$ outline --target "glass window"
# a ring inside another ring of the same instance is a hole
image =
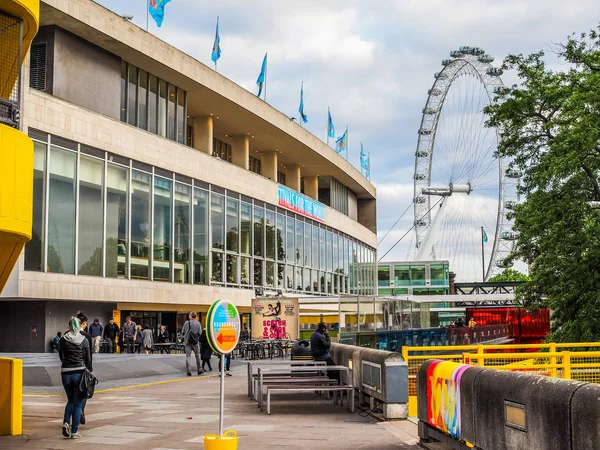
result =
[[[310,272],[311,272],[309,268],[304,268],[303,271],[303,281],[304,286],[303,290],[310,293],[311,289]]]
[[[349,265],[350,267],[350,253],[351,251],[349,241],[347,238],[344,238],[344,251],[343,249],[344,255],[344,273],[347,277],[348,276],[350,272]]]
[[[157,111],[158,99],[158,79],[153,75],[149,75],[149,84],[148,107],[148,131],[157,134],[157,121],[158,115]]]
[[[164,137],[166,136],[167,110],[167,83],[163,80],[159,80],[159,93],[158,116],[158,134]]]
[[[106,267],[105,271],[106,277],[116,277],[123,278],[127,277],[128,229],[128,213],[129,169],[113,164],[109,163],[107,167],[106,192],[107,192],[106,211],[106,241],[105,245],[106,257]]]
[[[180,183],[175,183],[175,203],[174,226],[174,281],[181,283],[189,283],[191,274],[190,259],[190,240],[191,228],[190,207],[191,203],[190,200],[192,188],[188,185]]]
[[[296,234],[296,244],[295,248],[296,260],[296,264],[301,265],[303,264],[304,257],[303,254],[304,230],[304,224],[301,220],[297,219],[295,224]]]
[[[320,264],[319,262],[319,267],[322,271],[326,269],[326,239],[325,234],[326,236],[326,230],[324,229],[319,229],[319,253],[320,259],[319,257]]]
[[[284,279],[285,269],[285,265],[283,264],[277,264],[277,286],[280,290],[285,288]]]
[[[184,144],[185,142],[185,126],[186,122],[185,111],[185,92],[181,89],[177,89],[177,142]]]
[[[127,93],[127,79],[128,73],[127,68],[127,64],[125,61],[121,61],[121,91],[120,104],[121,108],[120,119],[123,122],[127,122],[127,104],[128,100]]]
[[[241,257],[241,280],[240,280],[242,285],[250,285],[250,258],[246,257]]]
[[[295,228],[294,219],[290,217],[286,217],[286,241],[287,243],[286,248],[286,252],[287,258],[286,259],[288,263],[295,263],[295,248],[294,244]]]
[[[148,279],[149,242],[150,222],[150,218],[151,210],[150,206],[151,182],[151,175],[142,171],[132,170],[131,216],[131,278]]]
[[[297,266],[296,265],[295,272],[295,288],[298,292],[303,290],[303,283],[302,276],[303,272],[301,267]]]
[[[244,202],[242,202],[241,205],[241,254],[251,254],[251,231],[252,209],[252,205]]]
[[[339,292],[338,285],[339,281],[338,274],[334,274],[333,277],[333,292],[334,294],[338,294]]]
[[[208,284],[208,196],[208,192],[194,187],[193,211],[194,229],[193,227],[194,238],[193,242],[194,248],[194,284]]]
[[[128,116],[128,123],[131,125],[137,126],[137,87],[138,71],[137,67],[128,64],[128,106],[127,110]]]
[[[34,140],[34,166],[33,189],[33,210],[32,239],[25,245],[25,270],[36,271],[43,271],[44,267],[43,261],[44,245],[44,239],[45,197],[44,180],[46,160],[46,153],[47,145]]]
[[[318,271],[314,269],[311,272],[312,287],[312,291],[315,293],[318,293],[319,291],[319,282]]]
[[[324,294],[325,292],[326,294],[326,279],[325,274],[323,271],[319,271],[319,278],[320,292]]]
[[[153,281],[171,281],[171,253],[172,243],[171,239],[172,211],[172,188],[173,182],[167,179],[155,176],[154,183],[154,220],[153,227],[154,231],[153,242]]]
[[[256,258],[254,260],[254,285],[257,286],[264,286],[263,279],[263,270],[264,260],[263,260]]]
[[[378,269],[378,286],[381,287],[385,287],[390,286],[390,267],[387,265],[383,266],[379,266]]]
[[[74,274],[75,244],[75,184],[76,154],[72,152],[52,146],[50,156],[49,191],[48,220],[48,251],[47,264],[49,272]]]
[[[238,256],[230,254],[226,254],[226,279],[228,284],[235,284],[235,285],[239,284],[238,277],[238,268],[237,266]]]
[[[284,261],[285,259],[285,216],[281,214],[277,214],[277,257],[278,261]]]
[[[332,294],[333,291],[332,286],[332,275],[331,273],[327,273],[326,275],[327,287],[327,292],[328,294]]]
[[[416,266],[411,265],[410,268],[410,274],[411,284],[416,286],[425,285],[425,267],[424,265]]]
[[[289,290],[293,290],[294,288],[294,266],[290,265],[286,265],[286,289]]]
[[[333,245],[332,243],[333,249],[333,272],[338,274],[339,258],[338,237],[338,235],[334,234],[333,234]]]
[[[176,87],[169,84],[168,87],[168,119],[167,126],[168,124],[167,133],[168,131],[167,137],[172,140],[176,140],[176,126],[175,119],[176,97]]]
[[[139,127],[147,131],[148,125],[148,111],[147,104],[148,82],[148,75],[144,70],[139,70],[139,89],[138,94],[139,116]]]
[[[224,209],[225,203],[224,196],[213,192],[211,194],[211,226],[212,248],[223,250],[225,246],[224,237],[225,218]]]
[[[329,230],[326,233],[326,267],[327,271],[332,271],[333,269],[333,255],[332,238],[332,234]]]
[[[304,265],[310,268],[311,262],[312,254],[311,247],[312,249],[311,243],[312,227],[309,223],[305,223],[304,240]]]
[[[447,271],[445,266],[441,264],[431,264],[430,269],[431,285],[448,285],[449,281],[446,276]]]
[[[275,212],[266,209],[266,258],[275,260],[276,244],[276,233]]]
[[[218,252],[211,252],[212,259],[211,276],[211,280],[214,282],[219,283],[223,282],[223,254]]]
[[[227,220],[226,227],[227,251],[238,253],[239,251],[239,200],[227,198],[226,202],[227,206]]]
[[[395,286],[410,286],[410,274],[408,265],[394,265],[394,282]]]
[[[103,195],[104,161],[82,155],[80,159],[79,176],[79,212],[78,255],[78,274],[93,276],[103,276]]]
[[[264,284],[268,287],[274,287],[274,283],[275,263],[271,261],[266,261],[266,284]]]
[[[319,229],[316,225],[312,225],[312,269],[318,269],[319,265]]]
[[[254,255],[264,257],[264,208],[256,206],[254,208],[254,224],[253,228],[254,232]]]

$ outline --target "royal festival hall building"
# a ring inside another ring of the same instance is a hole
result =
[[[0,297],[0,351],[47,352],[52,335],[65,329],[67,319],[79,309],[105,323],[110,317],[131,315],[136,322],[150,325],[167,324],[171,330],[179,328],[190,309],[204,313],[215,299],[228,299],[248,314],[256,289],[266,294],[298,297],[376,294],[376,189],[358,170],[326,144],[262,100],[196,60],[90,0],[46,0],[41,3],[40,28],[24,64],[21,128],[34,141],[33,234]]]

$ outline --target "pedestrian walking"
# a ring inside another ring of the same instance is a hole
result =
[[[100,353],[100,346],[102,338],[103,326],[100,322],[98,318],[94,318],[93,322],[89,328],[89,334],[91,335],[93,346],[93,353]]]
[[[54,353],[55,349],[58,353],[60,339],[62,336],[62,334],[59,330],[53,339],[52,344],[52,350]]]
[[[76,316],[79,320],[81,324],[81,330],[80,332],[88,342],[91,351],[90,358],[90,367],[88,370],[92,371],[91,366],[92,368],[93,352],[93,339],[91,335],[86,330],[92,326],[88,326],[88,319],[86,315],[82,312],[78,310]],[[82,401],[82,406],[80,420],[80,425],[86,425],[86,420],[85,411],[87,403],[87,397],[83,396]]]
[[[208,365],[208,371],[212,371],[211,363],[211,359],[213,352],[212,347],[211,349],[207,336],[205,328],[201,333],[200,340],[201,351],[202,367],[202,371],[205,372],[205,365]]]
[[[137,325],[136,332],[136,338],[135,347],[137,351],[138,355],[140,353],[143,346],[143,336],[142,329],[141,325]]]
[[[158,344],[168,344],[170,343],[169,334],[167,330],[165,325],[161,325],[159,329],[157,340]],[[170,354],[170,350],[169,345],[160,345],[160,353],[167,352],[165,353]]]
[[[230,371],[231,357],[231,353],[224,355],[225,359],[225,375],[228,376],[232,376],[231,372]],[[222,368],[223,355],[219,353],[219,377],[221,376]]]
[[[145,324],[142,333],[142,341],[144,349],[146,354],[148,354],[152,351],[153,343],[153,334],[148,324]]]
[[[136,323],[132,321],[131,317],[127,315],[126,320],[122,327],[123,339],[125,345],[127,349],[127,353],[134,353],[134,344],[136,340],[137,328]]]
[[[182,331],[183,335],[183,341],[185,345],[186,359],[186,368],[187,376],[191,376],[191,353],[194,352],[198,376],[203,373],[200,362],[200,336],[202,332],[202,328],[199,321],[195,319],[197,318],[196,312],[190,312],[189,319],[185,323]]]
[[[80,333],[81,329],[81,321],[76,317],[72,317],[69,321],[69,329],[61,338],[59,342],[59,357],[61,361],[61,378],[64,389],[67,396],[67,402],[64,413],[62,429],[63,437],[75,439],[82,438],[78,430],[80,424],[82,408],[82,393],[79,388],[79,384],[81,380],[83,372],[86,368],[91,371],[92,367],[91,350],[88,340]]]
[[[116,340],[119,335],[119,326],[115,323],[113,318],[109,319],[109,324],[104,327],[104,338],[107,342],[107,349],[108,353],[114,353],[116,350]]]

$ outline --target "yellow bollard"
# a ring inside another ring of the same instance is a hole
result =
[[[9,358],[0,358],[0,435],[22,435],[22,375],[23,371],[22,360]]]
[[[204,436],[204,442],[205,450],[237,450],[238,444],[238,439],[236,431],[232,430],[224,432],[222,437],[215,435],[208,434]]]

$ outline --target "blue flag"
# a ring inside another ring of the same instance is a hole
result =
[[[370,160],[370,158],[367,158],[364,152],[363,145],[361,141],[360,163],[361,167],[361,169],[369,170],[368,164]]]
[[[328,137],[334,138],[335,136],[335,129],[329,109],[328,110]]]
[[[343,152],[347,150],[348,146],[348,128],[346,128],[346,130],[344,134],[336,140],[336,147],[335,149],[338,154]]]
[[[488,238],[487,234],[483,228],[482,229],[482,240],[485,244],[486,243],[488,242]]]
[[[370,179],[370,156],[366,158],[365,163],[366,167],[365,168],[365,176],[369,181]]]
[[[303,89],[303,84],[302,82],[301,89],[301,98],[298,112],[300,113],[301,118],[304,123],[307,123],[307,117],[304,113],[304,108]]]
[[[164,6],[171,0],[150,0],[149,5],[149,12],[155,21],[158,27],[161,27],[164,17]]]
[[[266,53],[263,60],[261,71],[256,82],[259,87],[258,95],[256,96],[260,98],[266,79],[267,57],[267,53]]]
[[[221,57],[221,52],[220,39],[219,30],[218,17],[217,19],[216,32],[215,37],[214,44],[213,46],[211,60],[216,64],[217,60]]]

